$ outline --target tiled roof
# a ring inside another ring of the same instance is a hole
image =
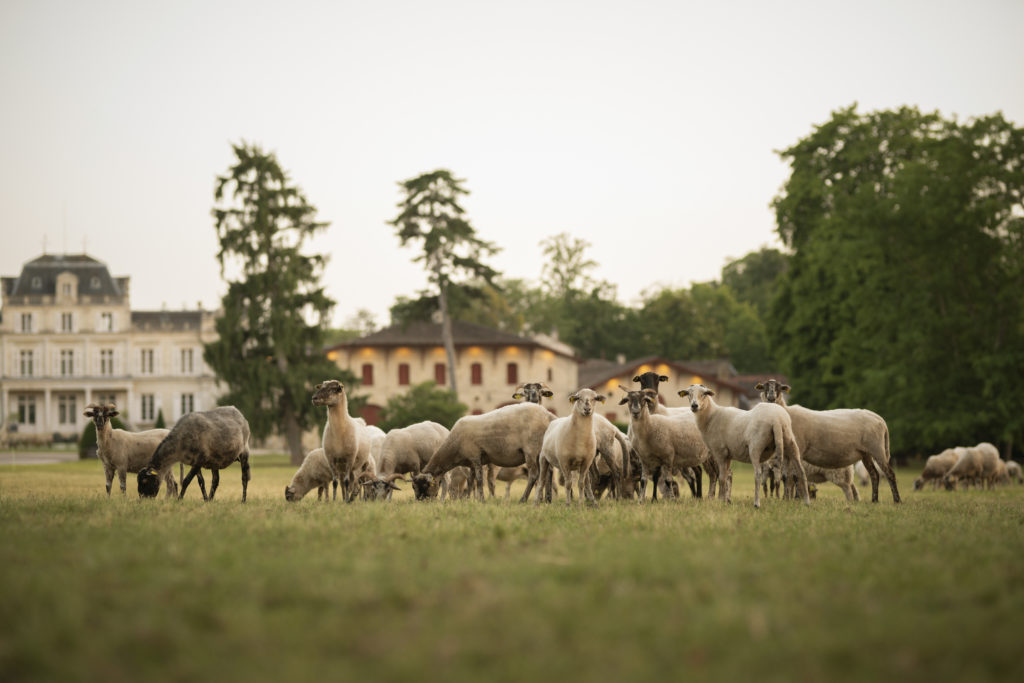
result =
[[[78,289],[80,294],[92,296],[102,296],[123,297],[124,292],[121,286],[121,280],[113,278],[105,264],[85,254],[75,255],[61,255],[45,254],[25,264],[19,277],[15,281],[5,277],[6,293],[11,296],[40,296],[56,294],[56,278],[61,273],[70,271],[78,278],[79,284]]]
[[[362,337],[341,342],[327,349],[327,351],[346,348],[411,346],[439,346],[443,344],[441,323],[425,322],[413,322],[403,326],[391,326]],[[530,346],[548,349],[564,356],[573,357],[571,349],[563,344],[547,343],[542,339],[534,339],[505,332],[484,326],[460,321],[452,321],[453,340],[456,347],[481,346]]]
[[[722,364],[717,361],[671,361],[658,356],[649,356],[620,363],[596,359],[588,359],[581,366],[579,372],[579,383],[581,387],[597,387],[611,379],[625,375],[633,375],[643,365],[651,366],[664,364],[678,372],[706,377],[710,381],[726,386],[745,395],[749,388],[738,383],[735,377],[724,378],[718,377],[713,371]]]

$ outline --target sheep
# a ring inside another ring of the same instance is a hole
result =
[[[855,477],[854,469],[852,465],[842,468],[822,468],[804,460],[803,464],[809,485],[831,482],[842,490],[848,502],[856,502],[860,500],[860,496],[854,483]]]
[[[543,438],[539,458],[539,469],[540,483],[535,497],[538,504],[547,489],[548,480],[552,475],[552,468],[556,468],[564,475],[566,482],[566,505],[572,505],[572,489],[574,478],[578,477],[578,489],[580,500],[596,505],[592,487],[589,483],[589,471],[597,452],[597,441],[594,423],[594,404],[604,402],[607,398],[588,388],[584,388],[570,395],[569,399],[572,409],[570,416],[554,419],[548,426]]]
[[[915,491],[922,489],[926,483],[930,481],[935,485],[944,480],[945,476],[956,463],[959,455],[955,448],[948,448],[940,453],[927,458],[924,468],[921,474],[914,482],[913,486]]]
[[[470,415],[460,418],[419,474],[413,477],[413,486],[417,499],[428,497],[430,489],[438,484],[435,480],[454,467],[461,465],[469,466],[473,472],[479,500],[483,501],[483,465],[492,464],[508,467],[526,464],[529,471],[527,488],[519,502],[526,502],[536,481],[539,468],[538,457],[547,425],[556,418],[546,409],[534,403],[520,403],[505,406],[480,415]]]
[[[988,442],[981,442],[974,448],[978,454],[982,467],[981,478],[982,486],[990,489],[994,488],[997,481],[1000,475],[1000,465],[1002,462],[997,449],[994,445]]]
[[[762,464],[775,455],[781,458],[784,467],[794,472],[800,485],[805,504],[809,504],[806,475],[793,431],[792,422],[786,409],[773,403],[760,403],[747,412],[730,406],[719,406],[713,399],[715,392],[701,384],[695,384],[678,393],[688,398],[702,437],[718,467],[719,476],[723,483],[719,487],[719,498],[731,502],[731,459],[752,463],[754,471],[754,506],[759,509],[762,478]]]
[[[697,422],[692,415],[667,416],[653,413],[657,403],[656,392],[650,389],[635,391],[619,386],[625,395],[620,401],[620,405],[627,404],[630,417],[630,445],[636,450],[645,471],[651,474],[654,487],[651,499],[656,501],[660,482],[664,478],[671,480],[672,471],[702,466],[709,458],[709,451]],[[718,468],[709,468],[710,488],[714,488],[717,483]],[[641,492],[641,502],[645,498]]]
[[[878,502],[879,471],[884,474],[889,483],[894,503],[900,503],[900,498],[896,478],[890,463],[889,434],[885,420],[872,411],[861,409],[842,409],[822,411],[810,410],[797,405],[787,405],[784,395],[791,388],[773,379],[756,385],[764,402],[781,406],[790,417],[802,461],[828,469],[844,468],[862,459],[872,482],[872,502]]]
[[[513,467],[498,467],[494,465],[488,465],[487,472],[487,482],[492,492],[492,498],[495,481],[500,481],[506,484],[506,492],[504,498],[507,502],[510,499],[512,483],[520,479],[528,478],[528,469],[525,464]]]
[[[364,422],[348,415],[347,400],[344,384],[337,380],[332,379],[316,385],[312,400],[313,406],[327,406],[327,419],[322,438],[322,446],[334,473],[332,484],[332,497],[336,500],[338,481],[342,481],[343,499],[347,502],[352,502],[358,492],[355,484],[356,478],[370,460],[373,444],[383,433],[379,428],[366,426]]]
[[[394,484],[395,481],[409,482],[400,473],[393,473],[386,477],[375,476],[367,474],[360,477],[360,483],[363,489],[363,496],[364,500],[390,500],[393,491],[402,489]]]
[[[943,477],[943,484],[947,490],[955,490],[959,481],[963,481],[967,489],[971,483],[979,481],[983,467],[981,455],[975,448],[954,447],[957,457],[956,461]]]
[[[679,468],[679,474],[687,479],[691,491],[691,495],[698,498],[702,497],[702,475],[700,466]],[[648,389],[657,393],[660,384],[668,381],[669,377],[652,371],[648,371],[634,376],[632,381],[640,383],[640,390]],[[667,407],[659,399],[653,406],[652,414],[671,416],[687,416],[692,419],[692,413],[687,406]],[[708,472],[709,482],[715,482],[718,478],[718,473],[710,471],[715,467],[713,459],[707,459],[704,464],[704,468]],[[714,491],[713,486],[709,491],[709,496],[714,497]]]
[[[513,393],[512,398],[518,400],[524,400],[531,403],[541,404],[543,398],[549,398],[553,396],[553,392],[546,384],[539,382],[520,384]]]
[[[1020,464],[1012,460],[1008,460],[1006,463],[1006,471],[1008,479],[1011,483],[1014,479],[1017,483],[1024,483],[1024,474],[1022,474],[1022,469]]]
[[[318,448],[309,452],[294,475],[290,483],[285,489],[285,500],[291,502],[297,502],[303,498],[308,491],[317,488],[317,499],[328,501],[328,485],[334,480],[334,474],[323,448]]]
[[[211,410],[188,413],[177,422],[153,454],[148,466],[137,474],[139,497],[155,497],[159,491],[160,479],[159,474],[168,464],[181,461],[192,467],[180,485],[179,499],[183,497],[192,478],[203,468],[212,469],[212,481],[209,496],[203,491],[204,500],[212,501],[219,484],[219,471],[237,460],[241,464],[242,502],[246,501],[247,485],[251,478],[249,462],[249,446],[250,430],[248,422],[238,409],[233,406],[223,406]]]
[[[104,468],[106,492],[109,498],[115,470],[118,476],[121,493],[126,494],[126,473],[137,474],[147,465],[160,442],[166,437],[170,430],[166,429],[155,429],[139,432],[129,432],[122,429],[113,429],[110,420],[120,414],[115,404],[91,404],[86,407],[84,416],[93,420],[96,429],[97,455]],[[178,487],[169,462],[161,474],[167,485],[167,497],[171,497],[177,493]]]
[[[380,456],[377,462],[376,473],[378,477],[386,478],[393,474],[419,474],[437,448],[444,440],[450,431],[438,422],[424,421],[404,427],[390,430],[382,441]]]

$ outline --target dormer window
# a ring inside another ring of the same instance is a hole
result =
[[[100,287],[100,278],[94,276],[94,277],[91,278],[90,285],[92,289],[99,289]]]
[[[42,286],[42,282],[40,277],[33,277],[31,283],[32,289],[39,290]]]
[[[62,296],[68,298],[72,296],[72,287],[70,283],[64,283],[61,288]]]

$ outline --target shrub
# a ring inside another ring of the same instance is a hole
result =
[[[392,429],[405,427],[426,420],[431,420],[451,429],[455,421],[466,414],[467,407],[458,401],[454,393],[449,390],[439,389],[432,380],[414,386],[404,394],[390,399],[381,411],[381,419],[378,426],[385,431]]]

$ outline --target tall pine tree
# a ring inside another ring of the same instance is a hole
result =
[[[226,175],[217,177],[215,188],[216,207],[212,211],[220,246],[217,256],[222,273],[237,273],[237,279],[228,281],[228,290],[222,301],[223,314],[216,322],[219,339],[205,347],[204,358],[229,389],[220,402],[237,406],[249,421],[254,438],[264,438],[275,432],[284,436],[293,463],[300,464],[303,456],[301,436],[322,418],[310,402],[311,387],[326,378],[339,377],[339,369],[323,354],[324,332],[334,301],[326,295],[320,281],[326,257],[301,253],[305,242],[328,225],[315,220],[316,210],[283,171],[274,154],[245,142],[232,146],[237,159]]]

